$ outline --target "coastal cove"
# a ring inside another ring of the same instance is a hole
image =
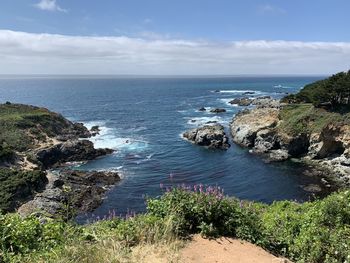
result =
[[[189,185],[199,184],[220,186],[225,190],[225,194],[243,199],[259,201],[270,203],[276,200],[290,200],[305,201],[313,198],[314,194],[323,196],[329,191],[318,177],[308,176],[308,169],[300,164],[291,162],[281,163],[267,163],[258,156],[250,154],[247,149],[240,148],[229,139],[231,146],[227,151],[209,150],[187,143],[180,135],[185,131],[207,123],[216,121],[224,126],[227,132],[232,116],[246,107],[228,104],[230,100],[244,96],[255,98],[261,96],[280,98],[289,93],[294,93],[307,84],[323,77],[290,77],[174,78],[128,78],[30,77],[12,78],[3,76],[0,80],[1,103],[8,101],[47,107],[50,111],[58,112],[71,121],[82,122],[89,128],[98,125],[101,129],[100,134],[89,139],[95,144],[95,148],[110,148],[116,151],[112,154],[86,163],[73,164],[76,170],[97,170],[118,171],[123,179],[108,192],[106,200],[94,212],[78,217],[82,222],[94,216],[103,217],[113,210],[118,214],[125,214],[129,211],[142,212],[145,208],[144,199],[148,196],[154,197],[162,194],[161,184],[165,187],[184,184]],[[226,112],[214,113],[198,111],[202,106],[208,109],[223,108]],[[320,188],[316,193],[309,189]]]

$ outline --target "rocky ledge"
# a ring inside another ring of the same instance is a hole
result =
[[[236,98],[230,101],[229,103],[233,105],[244,106],[248,106],[253,105],[257,107],[258,108],[279,108],[280,106],[280,102],[277,100],[273,99],[269,96],[261,96],[263,97],[251,98],[244,97],[242,98]]]
[[[41,164],[44,169],[52,167],[56,167],[63,164],[67,162],[84,161],[96,159],[98,157],[103,156],[109,154],[113,152],[113,150],[107,148],[105,149],[95,149],[92,142],[87,140],[70,140],[65,142],[61,142],[49,147],[38,149],[35,153],[36,160]]]
[[[243,147],[250,148],[251,152],[259,154],[271,161],[283,161],[292,158],[299,158],[306,163],[311,164],[318,168],[324,169],[334,178],[348,185],[350,184],[350,128],[349,124],[342,122],[330,122],[319,128],[320,124],[316,121],[323,117],[334,113],[319,112],[317,109],[312,112],[312,105],[308,110],[304,112],[305,105],[300,106],[289,106],[293,108],[286,113],[286,110],[274,107],[265,107],[242,111],[234,117],[230,125],[233,141]],[[297,113],[301,115],[301,119],[296,121]],[[304,115],[311,111],[310,116]],[[317,122],[315,126],[313,122]]]
[[[49,182],[46,186],[45,190],[35,196],[34,199],[22,205],[17,211],[23,216],[26,216],[34,213],[43,214],[47,216],[63,216],[69,218],[77,214],[91,211],[101,205],[104,195],[108,189],[110,187],[114,185],[121,179],[117,172],[102,172],[92,171],[88,172],[71,170],[64,170],[57,173],[48,172],[47,179],[48,177]]]
[[[231,146],[228,142],[228,138],[225,133],[224,128],[223,126],[219,124],[214,124],[216,125],[207,125],[187,131],[187,132],[183,133],[183,137],[190,141],[191,142],[196,144],[202,146],[213,149],[221,149],[225,150],[229,148]]]

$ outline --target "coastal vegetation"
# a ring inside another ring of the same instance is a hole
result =
[[[52,112],[45,108],[36,107],[31,105],[17,104],[7,102],[4,104],[0,104],[0,156],[5,148],[7,152],[12,151],[17,151],[22,152],[34,148],[39,143],[45,143],[49,137],[50,138],[70,132],[73,128],[77,130],[79,129],[79,125],[75,125],[67,120],[62,115]]]
[[[190,234],[199,233],[206,237],[225,236],[235,237],[252,242],[274,253],[285,256],[297,262],[350,262],[350,191],[344,191],[332,194],[324,199],[301,204],[290,201],[281,201],[268,205],[255,202],[241,201],[237,199],[225,196],[220,188],[199,185],[192,187],[180,187],[166,190],[162,196],[147,200],[147,213],[139,215],[129,215],[125,218],[116,217],[113,213],[108,217],[83,226],[57,219],[56,220],[33,217],[22,218],[16,214],[8,214],[0,216],[1,258],[3,262],[102,262],[137,262],[136,252],[142,250],[149,251],[149,247],[157,247],[162,250],[166,250],[167,255],[174,254],[184,243]]]
[[[341,125],[350,124],[350,111],[342,113],[330,111],[326,109],[316,107],[310,103],[301,103],[297,104],[290,104],[286,105],[281,109],[279,113],[279,117],[282,121],[280,123],[278,127],[281,131],[286,133],[290,135],[296,135],[301,133],[310,134],[317,133],[321,133],[323,128],[330,124],[337,124]]]
[[[4,168],[0,168],[0,212],[6,212],[13,211],[14,207],[17,207],[17,203],[25,200],[36,192],[40,190],[44,187],[47,182],[47,180],[44,172],[37,170],[30,171],[26,171],[15,169]]]
[[[317,107],[324,106],[329,107],[332,109],[337,109],[348,108],[350,105],[350,71],[346,72],[341,72],[334,75],[326,79],[315,82],[305,86],[301,91],[296,94],[292,94],[285,97],[282,101],[292,103],[311,103]]]

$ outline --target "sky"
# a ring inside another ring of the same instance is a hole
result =
[[[256,74],[260,75],[281,74],[329,74],[350,69],[350,31],[349,0],[178,0],[174,1],[156,0],[14,0],[0,0],[0,74],[125,74],[148,75],[229,75]]]

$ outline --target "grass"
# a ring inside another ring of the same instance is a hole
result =
[[[7,104],[0,104],[0,144],[5,147],[18,151],[24,151],[33,147],[36,141],[45,141],[46,137],[51,137],[58,134],[68,126],[69,124],[61,115],[51,112],[46,109],[27,105],[6,103]]]
[[[36,191],[40,190],[45,184],[47,179],[44,173],[40,171],[26,171],[14,170],[7,168],[0,168],[0,211],[7,212],[12,211],[24,200],[30,196]]]
[[[350,112],[343,114],[336,112],[331,112],[321,108],[317,108],[310,104],[291,104],[284,106],[280,113],[280,118],[282,121],[278,127],[281,131],[286,133],[290,135],[296,135],[302,133],[310,134],[315,133],[320,133],[325,126],[331,123],[338,123],[342,122],[345,123],[350,124]]]
[[[190,234],[199,233],[206,237],[227,236],[234,237],[249,241],[269,250],[274,253],[285,256],[297,262],[314,263],[323,262],[327,263],[344,262],[350,262],[350,191],[335,193],[322,200],[318,200],[301,204],[290,201],[282,201],[267,205],[259,203],[243,201],[233,198],[223,196],[221,189],[209,187],[176,188],[164,193],[161,197],[148,200],[147,213],[122,219],[112,216],[104,220],[81,226],[59,220],[39,219],[35,217],[21,218],[15,214],[0,215],[1,258],[5,262],[157,262],[157,258],[167,258],[169,262],[178,262],[178,251],[183,245],[186,239]]]

